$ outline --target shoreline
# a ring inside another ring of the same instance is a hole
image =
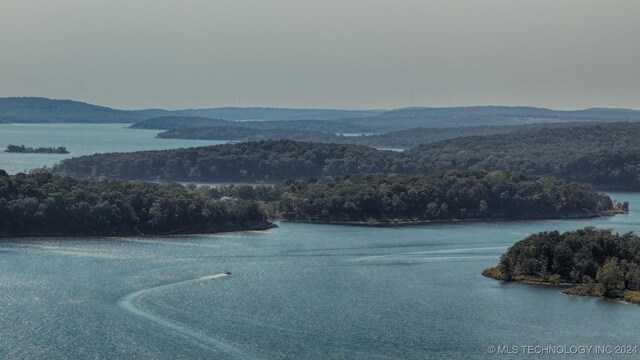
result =
[[[13,238],[41,238],[64,237],[119,237],[140,236],[144,237],[159,236],[186,235],[199,235],[225,233],[230,232],[257,231],[266,230],[279,227],[271,221],[265,221],[263,222],[254,222],[241,225],[215,225],[205,228],[198,229],[186,228],[177,229],[177,230],[154,233],[131,232],[113,233],[43,233],[38,231],[34,231],[29,233],[13,234],[0,234],[0,241]]]
[[[482,271],[482,276],[502,282],[529,285],[534,285],[562,289],[561,294],[568,296],[574,296],[595,298],[615,301],[622,304],[640,306],[640,298],[638,298],[640,292],[631,290],[625,290],[620,293],[620,296],[615,297],[605,296],[598,292],[597,283],[576,283],[554,283],[546,281],[537,281],[533,279],[527,280],[506,280],[495,276],[493,270],[496,268],[488,268]]]
[[[454,219],[420,220],[411,220],[403,219],[384,221],[379,220],[367,221],[347,221],[315,220],[295,220],[280,218],[276,218],[271,220],[278,221],[296,223],[322,224],[333,225],[359,226],[372,227],[395,227],[419,225],[431,225],[462,224],[466,223],[489,222],[533,221],[546,220],[560,220],[585,219],[616,216],[615,215],[627,214],[628,212],[612,210],[596,214],[577,215],[573,216],[551,217],[533,217],[511,218],[494,218]]]

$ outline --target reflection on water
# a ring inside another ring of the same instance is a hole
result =
[[[264,359],[338,358],[383,359],[388,358],[433,359],[491,358],[485,349],[491,345],[639,345],[636,334],[640,316],[640,308],[610,300],[565,296],[556,288],[504,283],[481,277],[482,269],[496,264],[499,257],[511,244],[531,233],[550,229],[571,230],[593,224],[623,232],[638,230],[640,195],[621,193],[613,197],[631,202],[632,213],[609,218],[557,221],[495,222],[390,228],[347,227],[328,225],[281,223],[279,228],[266,231],[192,236],[107,238],[6,239],[0,242],[0,358],[257,358]],[[228,270],[233,274],[225,279],[212,276]],[[502,355],[506,359],[523,357]]]

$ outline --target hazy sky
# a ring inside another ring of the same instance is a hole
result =
[[[640,108],[640,1],[590,0],[308,0],[125,0],[0,0],[0,96],[40,96],[75,99],[120,108],[179,108],[235,105],[255,106],[359,108],[391,108],[411,105],[412,91],[415,105],[442,106],[486,104],[529,105],[557,108],[612,107]]]

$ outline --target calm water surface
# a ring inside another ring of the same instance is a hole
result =
[[[558,221],[494,222],[395,228],[375,228],[283,223],[276,229],[260,232],[175,237],[0,239],[0,359],[112,359],[116,358],[247,359],[460,359],[525,358],[521,355],[489,355],[486,350],[490,345],[624,345],[639,346],[640,307],[603,299],[572,297],[561,294],[559,289],[498,282],[479,275],[484,268],[495,265],[508,246],[534,232],[553,229],[570,230],[592,225],[614,229],[623,233],[640,229],[640,194],[615,193],[614,198],[631,202],[632,213],[609,218]],[[213,143],[184,140],[154,139],[156,131],[126,129],[121,125],[56,125],[0,125],[0,148],[10,143],[31,146],[68,146],[71,156],[101,152],[169,148]],[[55,163],[66,156],[0,153],[0,167],[14,172]],[[636,358],[632,356],[611,355],[613,359]],[[229,278],[219,275],[231,270]],[[607,356],[593,355],[596,360]]]
[[[375,359],[449,359],[524,358],[520,355],[506,356],[488,355],[485,349],[491,345],[640,345],[637,333],[640,322],[640,307],[609,300],[566,296],[553,288],[504,283],[482,277],[480,271],[497,263],[500,254],[511,244],[529,234],[548,229],[570,230],[592,225],[628,232],[640,228],[640,194],[616,193],[613,197],[630,201],[633,211],[628,215],[597,219],[558,221],[500,222],[394,228],[377,228],[281,223],[279,228],[263,232],[171,237],[10,239],[0,242],[0,357],[41,359],[60,358],[144,358]],[[218,276],[226,270],[233,272],[229,277]]]
[[[127,129],[128,124],[0,124],[0,168],[10,173],[17,173],[44,166],[50,166],[66,158],[97,153],[138,151],[145,150],[156,150],[219,144],[226,141],[209,141],[166,139],[156,139],[155,137],[159,131],[151,130]],[[23,145],[30,147],[50,147],[65,146],[71,154],[26,154],[4,153],[4,150],[8,144]]]

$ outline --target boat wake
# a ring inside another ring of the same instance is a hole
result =
[[[193,284],[205,281],[229,277],[228,273],[217,274],[204,276],[193,279],[185,280],[159,286],[136,291],[128,294],[120,298],[117,303],[120,308],[133,315],[145,319],[170,330],[186,338],[194,340],[210,348],[215,351],[222,352],[233,357],[242,358],[248,358],[248,355],[242,352],[239,348],[220,340],[211,337],[199,331],[174,322],[154,314],[136,305],[137,301],[142,297],[147,294],[186,285]]]

